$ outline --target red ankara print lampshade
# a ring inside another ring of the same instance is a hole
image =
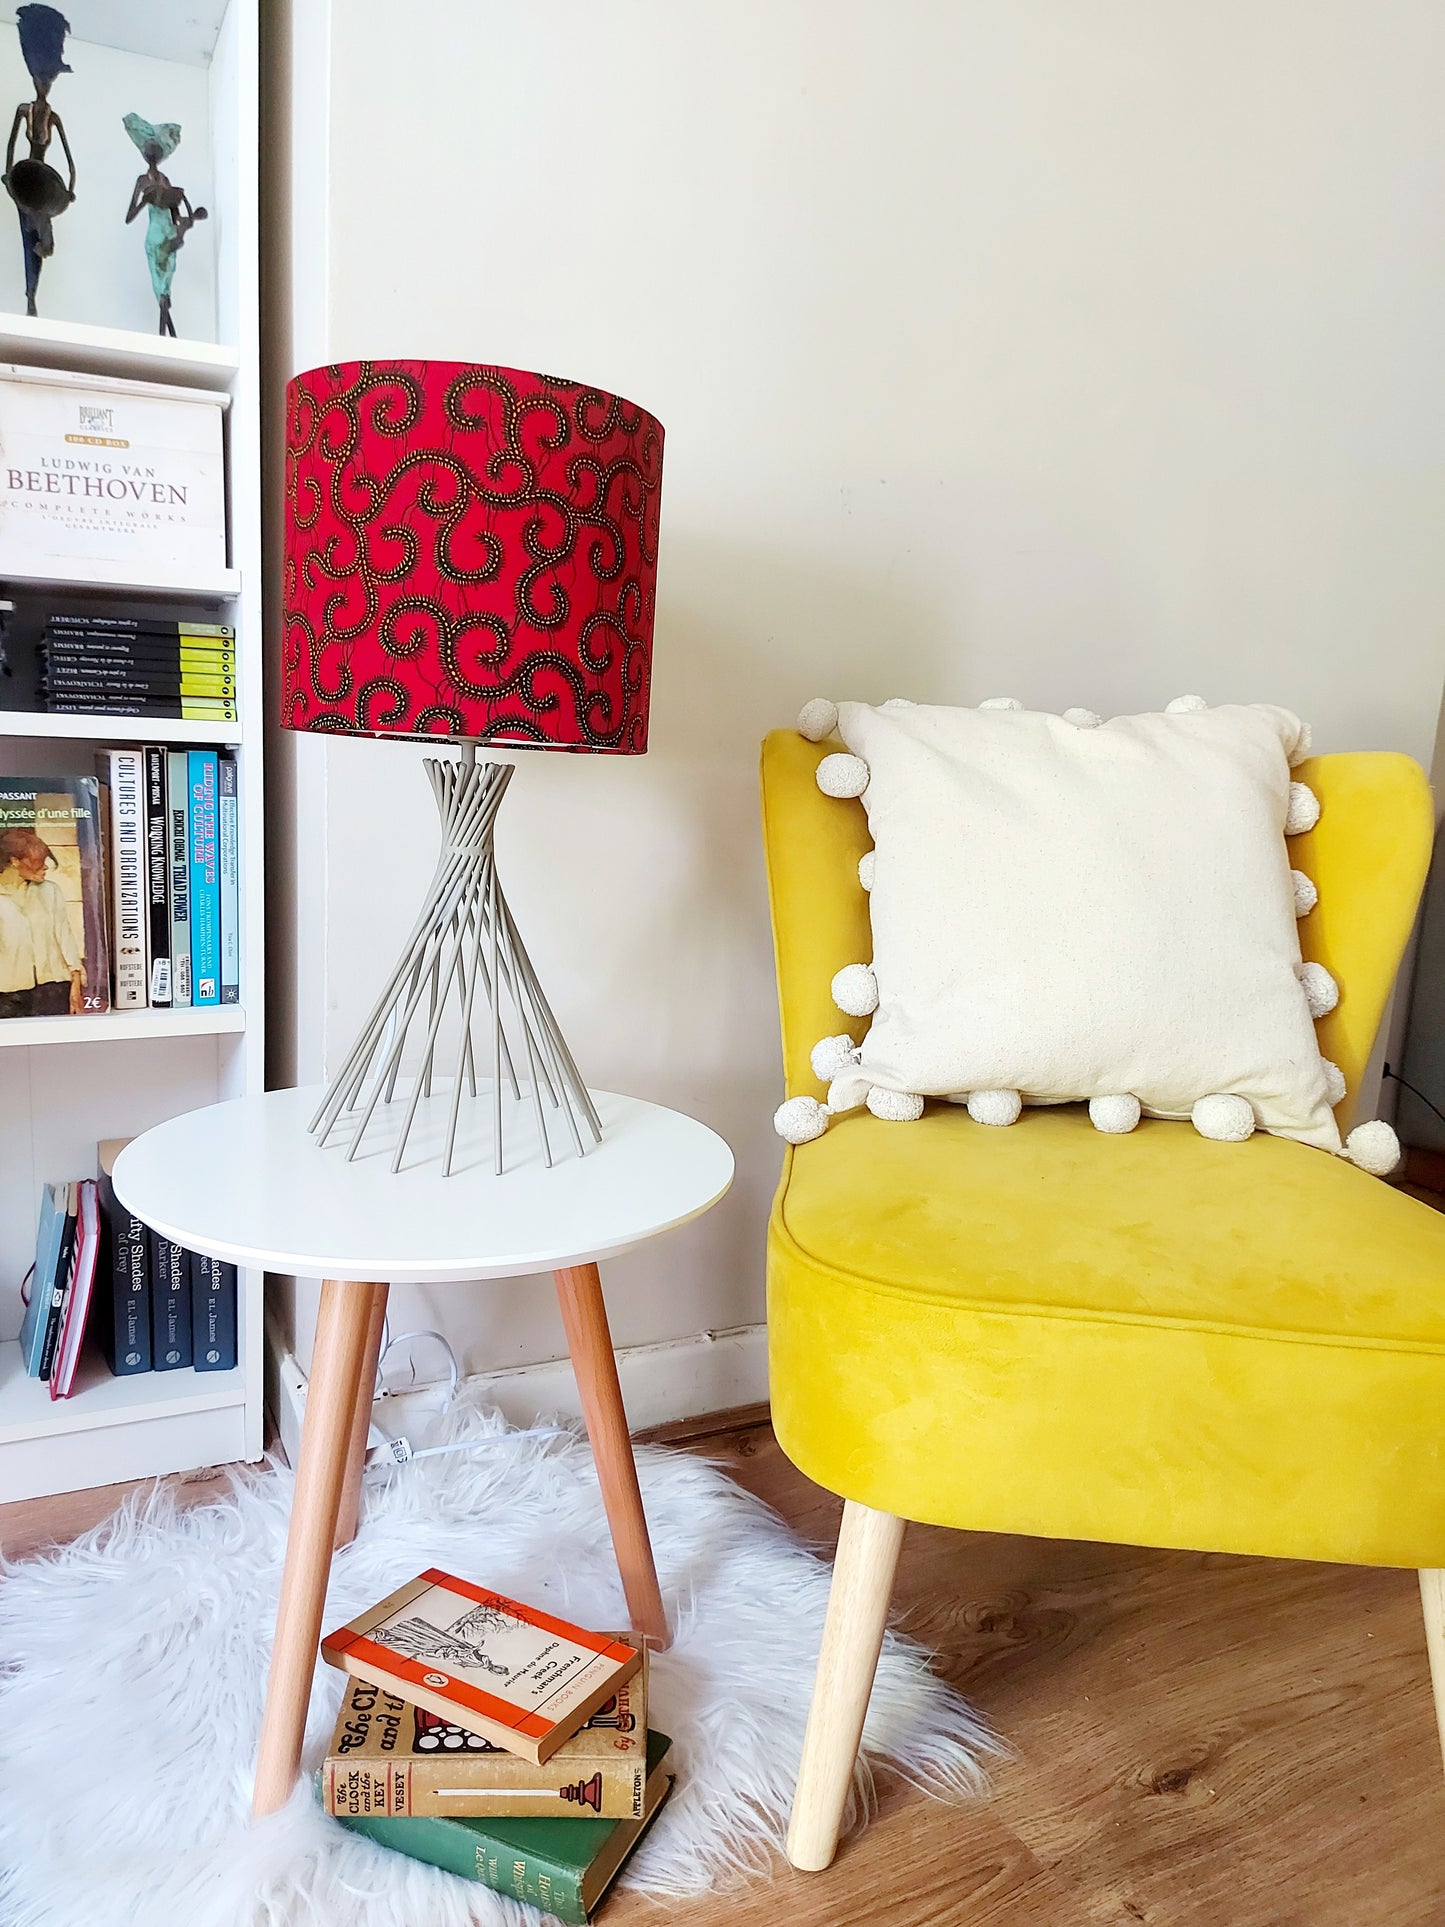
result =
[[[476,738],[482,743],[638,754],[646,750],[663,442],[662,425],[637,405],[596,388],[497,365],[398,360],[353,362],[310,370],[288,384],[282,724],[293,729],[338,733]]]

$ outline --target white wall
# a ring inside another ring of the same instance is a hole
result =
[[[612,386],[655,410],[668,428],[652,743],[646,760],[523,758],[502,830],[508,889],[586,1076],[693,1110],[729,1137],[740,1160],[736,1192],[701,1224],[609,1272],[617,1337],[632,1343],[761,1318],[763,1229],[779,1151],[768,1124],[780,1079],[755,792],[757,740],[813,694],[967,701],[1002,692],[1041,706],[1154,707],[1188,688],[1215,700],[1279,699],[1311,717],[1321,746],[1397,746],[1429,758],[1445,667],[1445,259],[1441,226],[1445,12],[1431,0],[894,0],[732,0],[728,3],[414,0],[402,54],[391,0],[334,0],[325,284],[295,293],[310,328],[325,314],[326,353],[473,357],[553,370]],[[432,809],[414,751],[394,745],[300,743],[295,754],[318,805],[296,829],[317,893],[301,910],[301,1056],[346,1042],[393,947],[402,898],[422,891]],[[444,1322],[473,1370],[556,1354],[561,1338],[546,1294],[523,1282],[398,1305],[405,1322]]]

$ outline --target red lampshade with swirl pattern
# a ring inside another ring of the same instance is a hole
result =
[[[282,724],[301,731],[462,738],[489,744],[637,754],[646,750],[663,442],[662,425],[641,407],[596,388],[511,368],[469,363],[400,360],[352,362],[310,370],[288,384],[287,411]]]

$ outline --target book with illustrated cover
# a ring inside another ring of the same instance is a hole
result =
[[[595,1633],[438,1570],[431,1568],[322,1642],[322,1656],[332,1664],[535,1763],[547,1761],[642,1664],[639,1651],[610,1635]]]
[[[655,1730],[648,1734],[646,1789],[642,1817],[622,1821],[580,1817],[493,1819],[432,1816],[403,1818],[337,1816],[341,1824],[379,1844],[526,1902],[572,1927],[584,1927],[659,1812],[674,1782],[666,1767],[671,1739]]]
[[[539,1765],[496,1747],[480,1735],[387,1693],[366,1680],[351,1679],[322,1771],[322,1804],[332,1815],[555,1816],[572,1811],[608,1819],[637,1818],[644,1812],[646,1776],[646,1666],[645,1662],[545,1763]]]
[[[171,994],[174,1007],[188,1007],[191,1003],[191,948],[189,914],[190,892],[189,799],[188,753],[182,749],[167,751],[167,785],[169,888],[171,923]]]
[[[189,778],[190,924],[191,958],[191,999],[193,1006],[214,1006],[220,1003],[220,902],[217,803],[218,764],[215,750],[193,750],[188,753]]]
[[[111,1176],[115,1159],[130,1139],[103,1140],[98,1147],[102,1239],[100,1300],[96,1309],[97,1327],[108,1367],[113,1376],[129,1376],[151,1370],[151,1328],[149,1294],[149,1240],[146,1225],[117,1200]]]
[[[96,777],[90,776],[0,777],[0,1018],[101,1014],[110,1008],[101,799]]]
[[[116,749],[97,753],[96,767],[106,811],[105,822],[110,870],[113,988],[113,999],[116,1009],[145,1008],[149,1001],[148,934],[149,930],[147,876],[144,752],[136,749]]]

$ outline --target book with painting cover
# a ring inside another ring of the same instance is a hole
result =
[[[609,1819],[640,1818],[645,1805],[647,1713],[645,1655],[643,1666],[595,1711],[577,1733],[540,1766],[498,1747],[480,1735],[403,1700],[362,1679],[350,1680],[321,1777],[322,1805],[331,1815],[554,1817],[572,1812]]]
[[[666,1766],[671,1740],[654,1729],[647,1737],[647,1780],[641,1818],[610,1821],[596,1818],[512,1818],[337,1816],[340,1824],[384,1846],[531,1905],[572,1927],[584,1927],[660,1810],[674,1782]]]
[[[0,776],[0,1018],[100,1014],[110,1008],[101,797],[94,775],[32,777]]]
[[[330,1663],[536,1764],[549,1760],[598,1708],[640,1669],[640,1651],[609,1634],[598,1634],[436,1569],[427,1570],[322,1642],[322,1656]]]

